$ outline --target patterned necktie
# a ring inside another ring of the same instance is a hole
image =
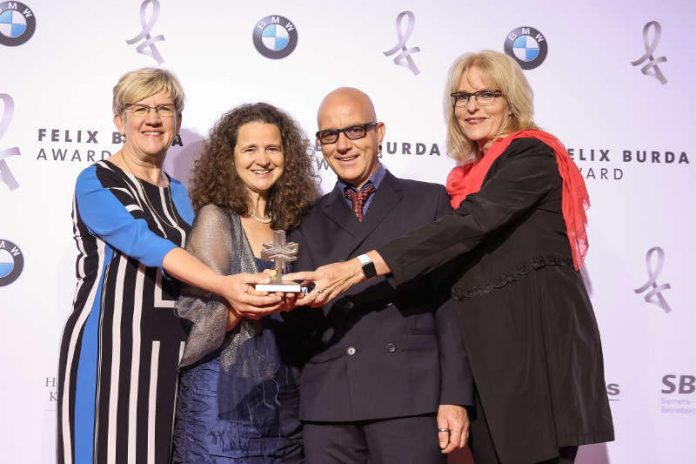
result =
[[[359,222],[362,222],[363,218],[363,207],[370,195],[376,191],[375,187],[372,183],[368,183],[361,189],[357,191],[347,186],[344,192],[345,197],[351,201],[352,209]]]

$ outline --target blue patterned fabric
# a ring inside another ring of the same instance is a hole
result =
[[[177,406],[177,424],[174,437],[174,463],[219,464],[260,464],[303,463],[301,425],[298,418],[299,394],[295,371],[281,361],[281,352],[276,339],[274,326],[281,322],[280,316],[274,315],[262,319],[262,331],[239,348],[238,361],[227,370],[221,368],[218,350],[196,364],[183,370],[180,379],[179,398]],[[260,358],[265,359],[278,366],[274,374],[265,379],[255,379],[244,375],[241,367],[247,362],[253,362]],[[256,259],[260,270],[272,267],[272,263]]]

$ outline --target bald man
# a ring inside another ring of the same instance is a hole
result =
[[[306,458],[309,464],[370,463],[417,464],[444,463],[446,454],[465,445],[468,432],[467,406],[472,404],[472,380],[457,323],[453,304],[449,302],[446,288],[435,284],[447,276],[439,277],[397,292],[383,278],[371,279],[319,310],[299,311],[293,317],[304,318],[309,330],[309,360],[302,370],[300,414],[302,420]],[[395,178],[378,160],[386,125],[377,119],[372,101],[365,93],[353,88],[339,88],[328,94],[319,106],[317,136],[323,155],[338,178],[335,188],[317,201],[290,239],[300,244],[300,254],[294,270],[313,270],[321,265],[352,258],[435,220],[450,210],[448,196],[441,185]],[[374,269],[368,259],[361,258],[366,276]]]

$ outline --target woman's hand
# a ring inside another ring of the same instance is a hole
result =
[[[230,312],[234,312],[240,317],[245,317],[253,319],[259,319],[283,308],[285,304],[281,294],[275,293],[269,294],[265,292],[257,292],[254,288],[254,284],[266,284],[270,282],[270,275],[263,273],[256,274],[240,273],[235,275],[221,276],[222,280],[220,284],[221,294],[226,300],[231,308]],[[228,325],[231,322],[228,315]]]
[[[254,319],[258,319],[275,311],[289,311],[297,307],[296,301],[297,297],[297,293],[274,293],[282,299],[278,309],[273,309],[275,306],[254,309],[252,314],[247,313],[246,317]],[[235,308],[228,306],[228,315],[226,331],[230,331],[237,327],[245,315],[239,313]],[[261,295],[267,295],[267,293],[260,293],[253,290],[249,290],[250,293]]]
[[[293,309],[297,306],[296,301],[298,297],[298,294],[293,292],[276,292],[275,294],[279,296],[283,301],[281,306],[278,310],[285,312],[289,311]],[[272,279],[276,277],[277,273],[274,269],[266,269],[262,272],[269,275]]]
[[[228,307],[227,322],[226,331],[230,331],[237,327],[237,325],[242,321],[242,316],[238,313],[232,307]]]
[[[315,288],[306,295],[297,299],[296,306],[320,307],[342,294],[358,283],[366,280],[361,262],[356,257],[347,261],[320,266],[315,272],[300,272],[292,273],[282,276],[284,280],[302,281],[304,286],[313,281]],[[376,276],[384,276],[392,271],[377,251],[371,250],[366,254],[375,267]]]
[[[310,272],[300,272],[288,274],[284,276],[285,280],[303,281],[304,286],[310,282],[314,282],[315,288],[306,295],[297,299],[296,305],[303,306],[320,307],[350,289],[351,287],[365,279],[360,262],[356,258],[349,261],[331,264],[319,267],[316,271]]]

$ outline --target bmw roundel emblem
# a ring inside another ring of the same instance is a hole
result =
[[[547,56],[548,48],[547,41],[541,32],[531,27],[526,26],[517,28],[510,32],[505,41],[504,47],[505,53],[515,59],[522,69],[528,70],[533,69],[541,65]]]
[[[258,52],[264,56],[271,59],[278,59],[285,58],[293,52],[298,42],[298,36],[297,31],[292,22],[283,16],[273,15],[264,18],[259,21],[254,28],[253,37],[253,42]]]
[[[7,240],[0,239],[0,287],[8,285],[15,281],[20,275],[23,269],[24,261],[23,255],[20,249],[13,243]]]
[[[18,46],[23,44],[31,38],[36,28],[36,19],[31,9],[23,3],[10,1],[0,3],[0,45],[11,46]]]

